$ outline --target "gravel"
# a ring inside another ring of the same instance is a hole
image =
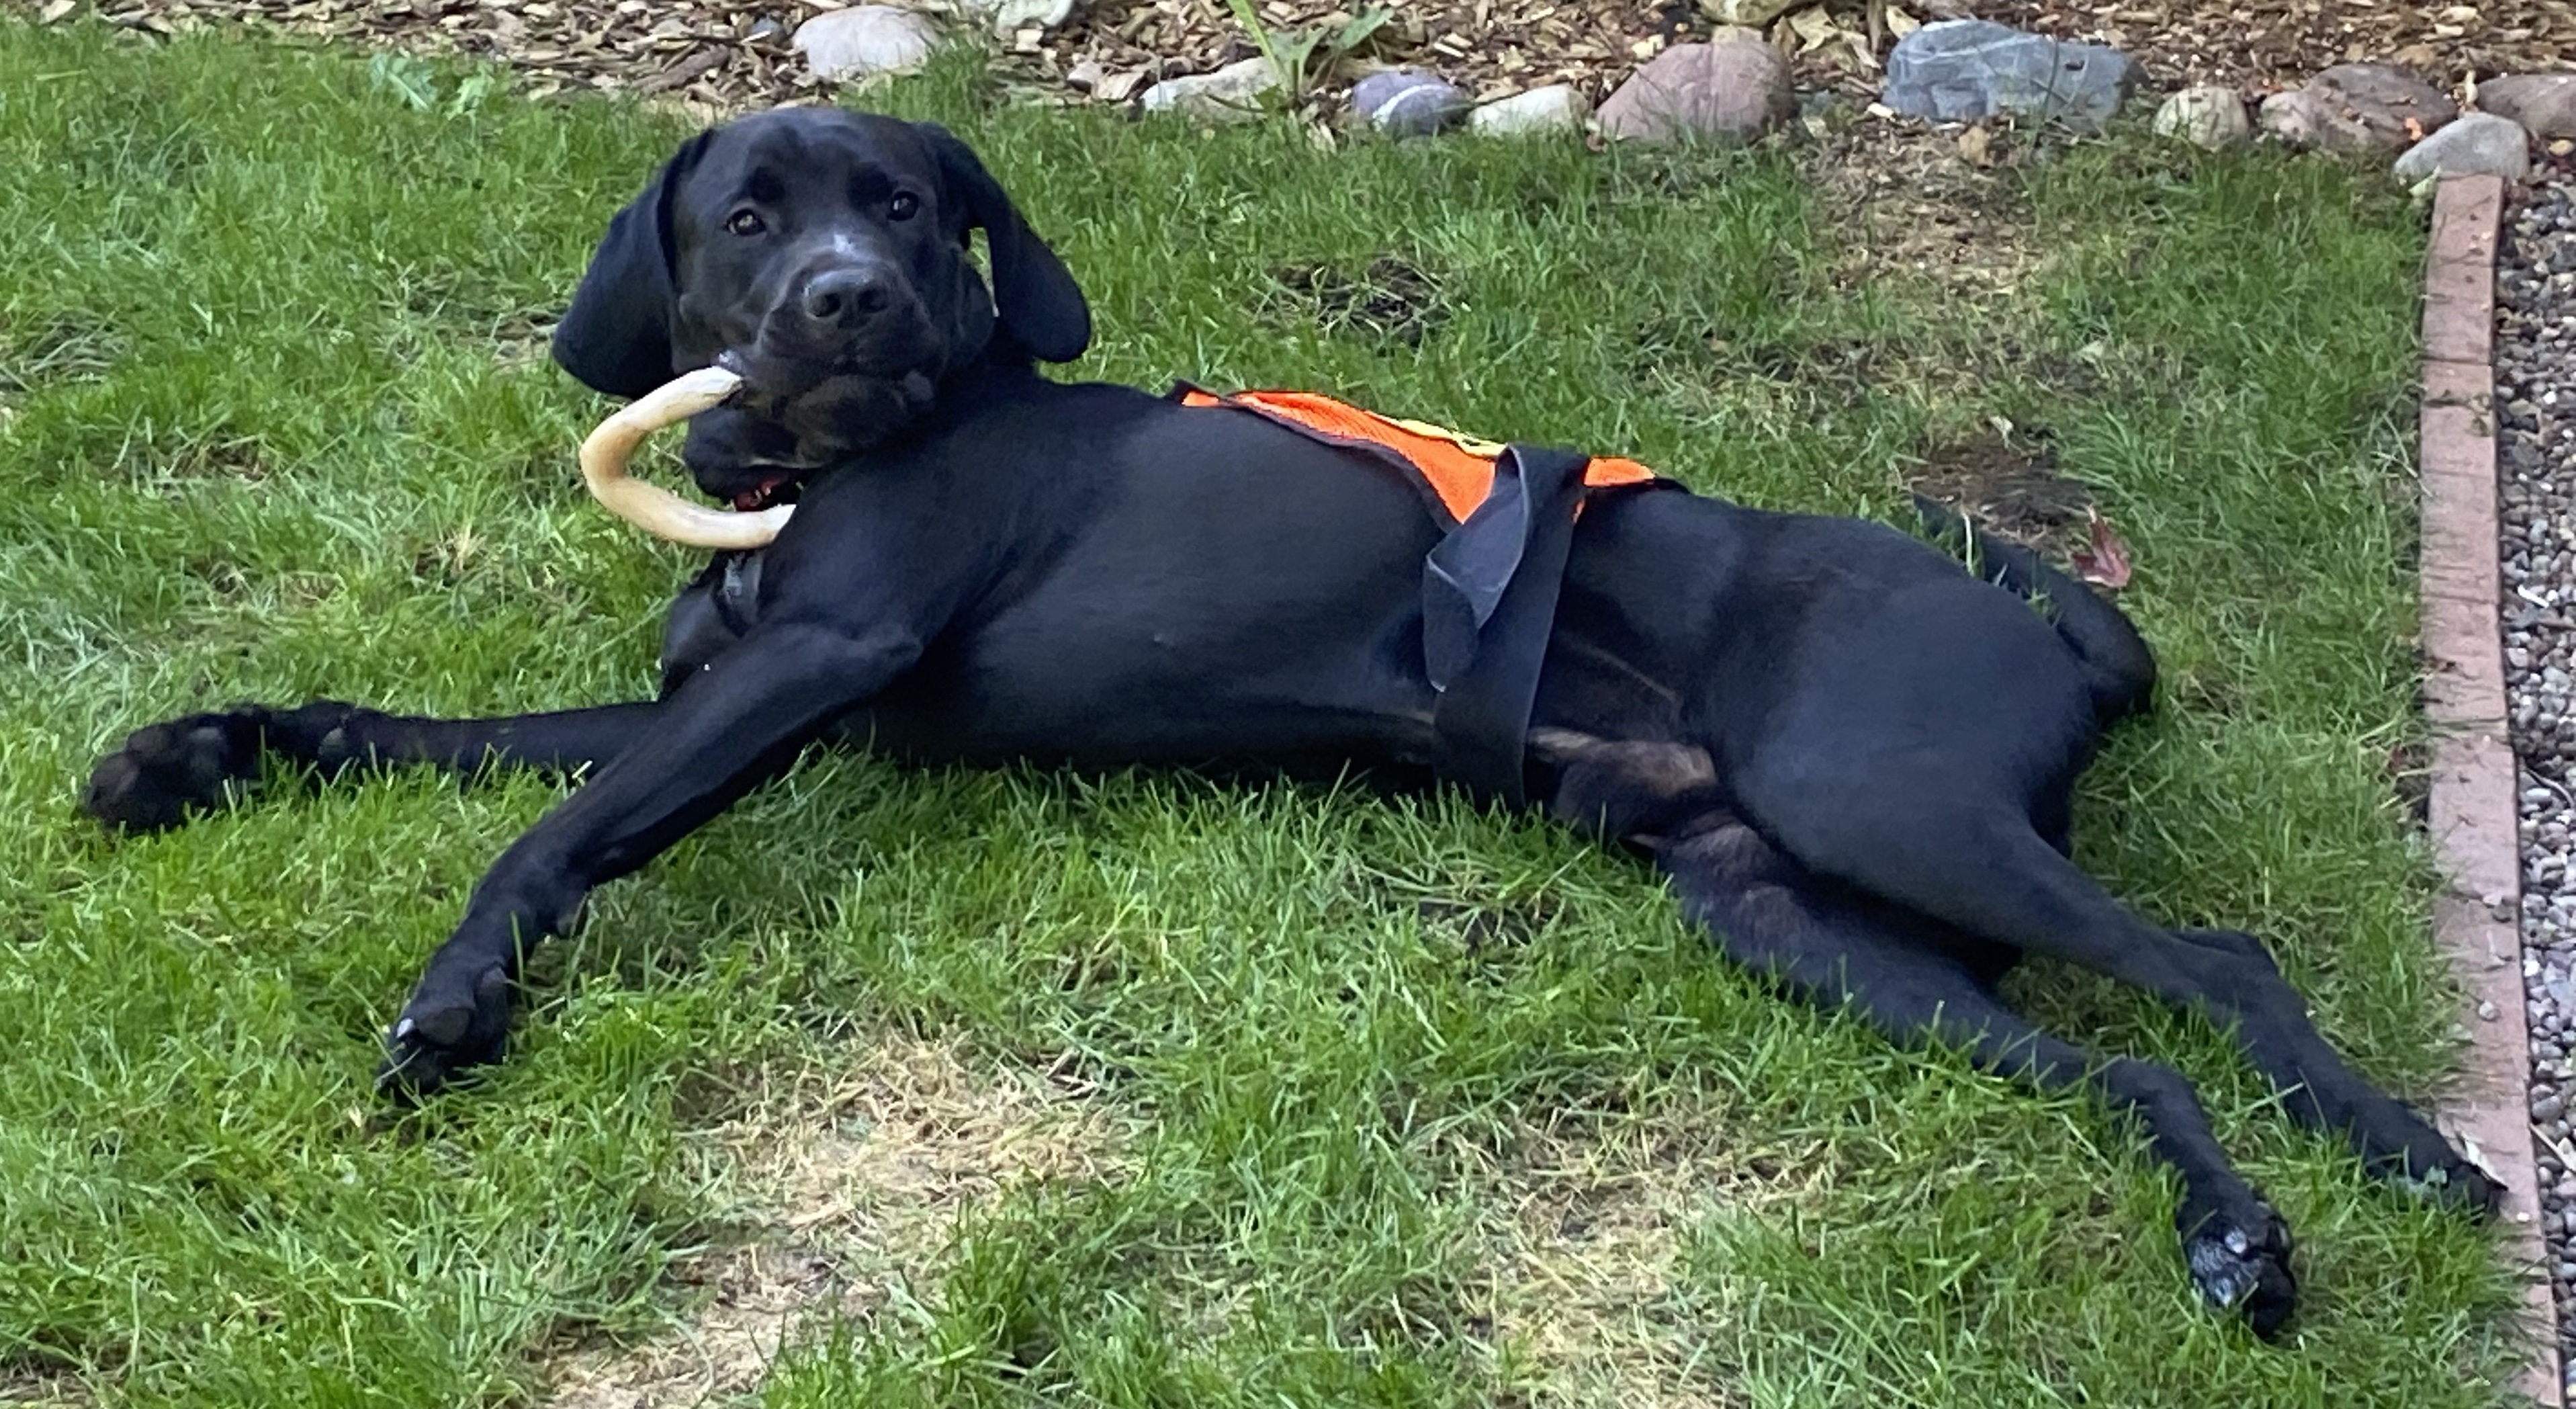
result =
[[[2520,763],[2520,825],[2524,888],[2520,921],[2532,1046],[2531,1112],[2563,1361],[2576,1367],[2576,1146],[2567,1102],[2576,1085],[2570,1047],[2576,1047],[2576,182],[2562,163],[2534,172],[2534,185],[2508,211],[2497,271],[2496,389],[2504,591],[2503,624],[2513,741]]]

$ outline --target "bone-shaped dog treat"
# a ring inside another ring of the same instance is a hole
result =
[[[688,502],[667,490],[629,477],[629,460],[640,443],[653,432],[706,411],[728,399],[741,385],[741,378],[731,371],[711,366],[684,374],[633,402],[599,424],[580,446],[579,461],[587,487],[608,510],[660,538],[686,546],[722,550],[759,549],[772,541],[788,521],[793,506],[777,506],[755,512],[719,510]]]

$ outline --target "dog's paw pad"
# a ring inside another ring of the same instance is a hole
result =
[[[251,710],[186,716],[133,731],[118,750],[99,759],[82,793],[81,808],[109,826],[126,831],[152,831],[177,826],[195,811],[221,807],[259,774],[262,715]]]
[[[375,1080],[380,1093],[396,1101],[417,1102],[456,1082],[468,1070],[497,1060],[502,1055],[510,1020],[511,988],[506,972],[495,966],[476,976],[468,986],[424,983],[386,1037],[386,1057]]]
[[[2259,1337],[2269,1340],[2279,1336],[2295,1309],[2298,1288],[2290,1266],[2291,1240],[2287,1225],[2266,1206],[2258,1204],[2244,1216],[2212,1215],[2184,1243],[2184,1254],[2193,1282],[2203,1301],[2218,1310],[2236,1312]]]

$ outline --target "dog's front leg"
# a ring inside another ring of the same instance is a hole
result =
[[[590,889],[634,870],[784,767],[831,722],[882,689],[920,656],[919,639],[892,629],[863,636],[813,624],[758,626],[720,660],[662,700],[641,737],[510,846],[479,884],[457,929],[435,954],[390,1034],[380,1087],[413,1097],[438,1089],[458,1070],[498,1058],[509,1026],[512,996],[523,960],[540,941],[569,927]]]

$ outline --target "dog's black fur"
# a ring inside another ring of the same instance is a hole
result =
[[[747,375],[746,395],[692,423],[685,458],[705,491],[742,505],[796,498],[793,522],[764,553],[721,559],[674,610],[659,700],[493,720],[410,719],[334,702],[195,715],[140,730],[96,767],[85,806],[125,828],[169,826],[260,775],[264,756],[333,773],[358,761],[589,769],[587,781],[499,858],[390,1034],[389,1086],[416,1095],[501,1052],[524,950],[568,927],[590,889],[635,869],[829,736],[920,759],[1421,766],[1434,759],[1434,695],[1423,666],[1422,565],[1441,528],[1388,469],[1244,413],[1192,410],[1128,387],[1051,382],[1032,368],[1084,350],[1090,317],[1079,287],[965,145],[939,128],[819,109],[758,115],[692,139],[610,227],[554,341],[559,362],[598,391],[632,397],[718,359]],[[2236,931],[2167,931],[2135,917],[2068,861],[2070,790],[2106,724],[2145,705],[2154,671],[2144,643],[2114,608],[2011,544],[1986,543],[1979,574],[1917,539],[1863,521],[1759,512],[1674,490],[1596,496],[1576,527],[1530,737],[1528,784],[1557,814],[1650,855],[1724,951],[1816,1003],[1848,1006],[1899,1038],[1958,1042],[1990,1068],[2052,1085],[2084,1081],[2139,1119],[2184,1186],[2176,1221],[2196,1286],[2269,1335],[2293,1309],[2288,1230],[2229,1163],[2186,1081],[2143,1061],[2097,1061],[2005,1007],[1995,982],[2024,953],[2069,959],[2229,1025],[2300,1121],[2345,1135],[2367,1166],[2491,1207],[2497,1190],[2428,1124],[2356,1075],[2323,1040],[2259,942]],[[968,253],[977,227],[990,247],[990,296]]]

